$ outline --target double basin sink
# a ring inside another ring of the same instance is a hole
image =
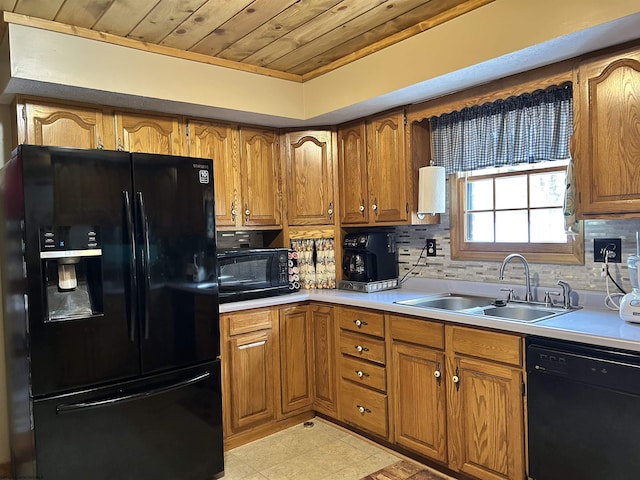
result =
[[[398,304],[417,308],[443,310],[474,315],[492,317],[507,320],[531,323],[548,319],[572,311],[561,307],[547,306],[543,304],[506,302],[488,297],[463,294],[447,293],[449,294],[433,295],[394,302]]]

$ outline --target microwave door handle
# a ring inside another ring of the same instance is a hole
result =
[[[137,283],[135,235],[133,217],[129,191],[123,191],[123,198],[125,211],[126,229],[130,252],[129,263],[130,272],[129,291],[130,299],[128,312],[129,330],[129,338],[131,342],[135,342],[135,326],[137,319],[136,313],[137,309],[137,296],[136,287]]]
[[[145,340],[149,339],[150,324],[149,319],[150,293],[151,276],[150,273],[150,249],[149,232],[148,219],[146,213],[143,195],[142,192],[137,192],[138,207],[139,209],[143,240],[142,269],[142,274],[144,277],[143,315],[144,319],[144,336]]]

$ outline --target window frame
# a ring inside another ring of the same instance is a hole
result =
[[[566,168],[566,162],[546,162],[542,164],[528,165],[518,168],[510,168],[490,169],[472,172],[460,172],[449,175],[450,201],[451,258],[455,260],[500,261],[507,255],[515,252],[525,255],[528,261],[532,263],[565,264],[584,264],[584,235],[582,227],[575,236],[568,235],[568,242],[562,243],[467,242],[465,236],[466,191],[467,178],[482,179],[537,173],[543,173],[562,170]]]

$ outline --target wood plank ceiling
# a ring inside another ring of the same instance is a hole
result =
[[[304,80],[312,78],[486,4],[494,0],[185,0],[0,0],[0,10],[7,11],[161,46],[299,76]]]

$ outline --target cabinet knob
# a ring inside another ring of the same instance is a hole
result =
[[[377,214],[378,205],[377,204],[377,199],[378,198],[374,199],[374,203],[372,204],[372,208],[375,213]]]
[[[365,407],[360,405],[356,405],[356,407],[361,414],[363,415],[366,413],[371,413],[371,410]]]
[[[459,383],[460,380],[458,375],[454,375],[452,378],[452,381],[455,383]]]
[[[244,214],[247,220],[248,220],[249,216],[250,216],[250,209],[249,211],[248,206],[246,203],[245,206]]]
[[[329,209],[328,207],[327,214],[328,214],[330,219],[331,219],[334,211],[333,210],[333,205],[331,201],[329,204]]]
[[[361,203],[359,209],[360,213],[364,216],[365,209],[364,200],[361,200]]]
[[[360,378],[365,378],[370,376],[369,374],[360,370],[356,370],[356,375]]]
[[[455,375],[452,378],[453,383],[455,384],[456,390],[457,391],[458,391],[460,387],[459,369],[460,368],[456,367]]]
[[[367,326],[368,324],[367,322],[356,319],[355,321],[354,319],[354,324],[359,328],[363,326]]]
[[[441,372],[439,370],[435,370],[434,373],[434,377],[438,379],[441,377]]]
[[[359,352],[368,352],[369,350],[369,349],[360,345],[356,345],[354,348]]]

